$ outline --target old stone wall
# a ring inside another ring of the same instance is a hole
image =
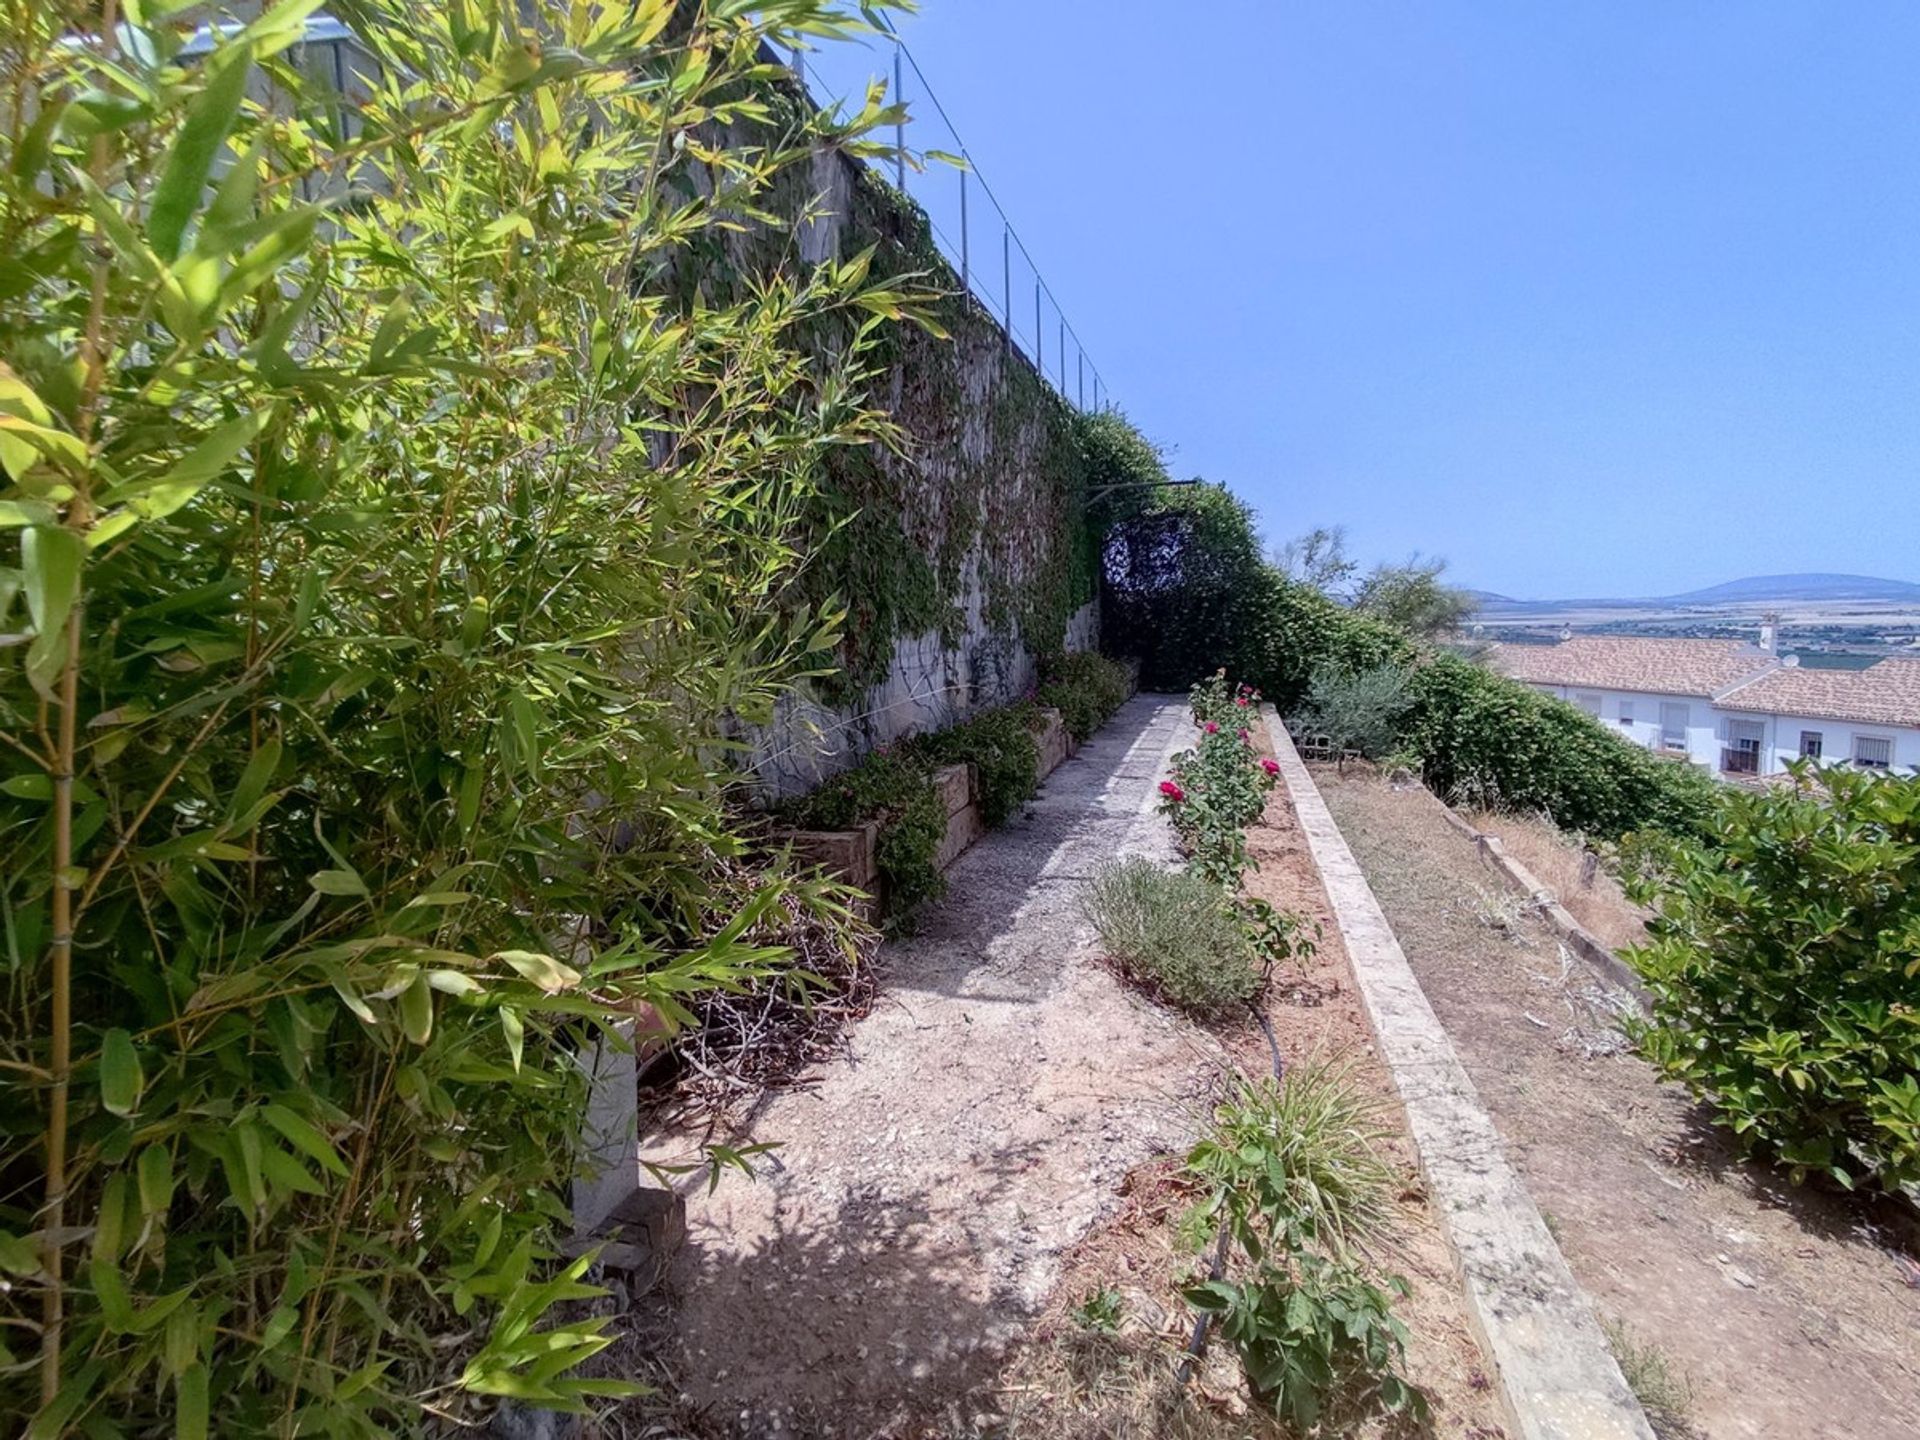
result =
[[[881,744],[959,722],[977,710],[1017,699],[1033,688],[1044,654],[1094,647],[1099,632],[1092,553],[1083,510],[1086,487],[1078,418],[964,288],[938,253],[921,210],[863,163],[824,151],[787,200],[796,217],[790,254],[804,265],[873,250],[875,275],[917,276],[948,294],[936,307],[943,337],[909,324],[889,324],[881,340],[872,390],[903,432],[899,453],[880,447],[829,457],[818,547],[802,586],[811,601],[836,597],[848,607],[847,638],[835,660],[842,672],[781,704],[771,724],[747,733],[753,769],[773,797],[804,793]]]

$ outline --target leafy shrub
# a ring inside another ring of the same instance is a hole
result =
[[[1668,846],[1662,878],[1633,888],[1656,906],[1649,942],[1626,952],[1652,996],[1652,1020],[1637,1033],[1644,1052],[1666,1074],[1706,1101],[1742,1142],[1789,1165],[1795,1178],[1819,1171],[1848,1186],[1862,1179],[1889,1188],[1920,1182],[1920,820],[1920,779],[1801,767],[1798,787],[1755,793],[1723,789],[1707,843],[1681,842]]]
[[[893,748],[872,752],[851,769],[806,796],[777,807],[781,820],[799,829],[844,831],[873,818],[880,821],[874,854],[889,913],[897,918],[911,914],[919,905],[944,895],[947,884],[935,861],[949,820],[943,800],[933,781],[933,766],[924,751]]]
[[[717,881],[744,848],[720,770],[733,718],[764,719],[836,627],[787,605],[820,455],[890,433],[861,395],[872,318],[922,307],[840,262],[767,274],[730,307],[683,306],[665,274],[690,245],[716,246],[812,170],[816,143],[859,151],[883,116],[782,115],[772,144],[749,138],[767,113],[762,55],[838,18],[810,0],[741,7],[361,0],[347,8],[382,73],[344,134],[336,94],[288,54],[312,5],[195,7],[212,49],[187,60],[179,6],[123,6],[115,35],[100,36],[101,7],[57,0],[14,9],[0,57],[0,226],[8,262],[0,324],[2,631],[29,642],[0,649],[0,913],[11,961],[1,1024],[0,1411],[39,1433],[400,1435],[479,1424],[487,1395],[574,1406],[619,1384],[569,1374],[607,1342],[597,1319],[553,1323],[552,1306],[590,1294],[557,1249],[585,1089],[567,1050],[649,1006],[683,1021],[688,991],[764,980],[791,964],[788,948],[747,938],[796,892],[776,875],[731,891]]]
[[[1458,657],[1441,656],[1413,671],[1411,682],[1413,705],[1402,727],[1403,742],[1421,755],[1426,782],[1441,795],[1473,794],[1474,798],[1519,811],[1545,811],[1560,827],[1611,839],[1635,830],[1658,829],[1677,834],[1704,834],[1722,785],[1692,766],[1664,760],[1627,741],[1576,708]]]
[[[1256,955],[1235,911],[1218,886],[1190,872],[1171,871],[1143,858],[1131,858],[1102,865],[1090,879],[1082,904],[1109,955],[1135,980],[1152,986],[1181,1007],[1204,1016],[1217,1016],[1240,1006],[1260,990],[1261,974]]]
[[[976,769],[979,802],[984,822],[993,829],[1004,826],[1032,796],[1038,783],[1039,754],[1036,736],[1039,719],[1036,707],[1028,702],[993,709],[961,725],[909,742],[908,750],[925,755],[933,764],[971,763]]]
[[[1128,698],[1129,680],[1127,669],[1118,662],[1093,652],[1073,652],[1049,660],[1043,667],[1043,680],[1036,693],[1037,703],[1060,711],[1065,727],[1076,742],[1084,742],[1110,718]]]
[[[1205,1191],[1183,1226],[1190,1240],[1201,1244],[1216,1230],[1227,1238],[1239,1272],[1191,1285],[1183,1292],[1195,1309],[1219,1319],[1223,1335],[1237,1348],[1254,1398],[1302,1429],[1314,1426],[1333,1403],[1377,1405],[1389,1411],[1423,1411],[1425,1399],[1399,1372],[1407,1337],[1386,1293],[1408,1294],[1404,1280],[1387,1276],[1384,1291],[1370,1279],[1361,1259],[1383,1236],[1391,1220],[1392,1171],[1379,1154],[1384,1134],[1377,1107],[1338,1066],[1313,1061],[1276,1080],[1242,1081],[1234,1095],[1217,1109],[1211,1130],[1189,1153],[1186,1166]]]
[[[1307,695],[1291,722],[1297,733],[1325,735],[1340,755],[1351,749],[1373,760],[1386,755],[1397,744],[1402,719],[1412,706],[1409,673],[1400,666],[1386,665],[1356,672],[1328,667],[1316,672]]]

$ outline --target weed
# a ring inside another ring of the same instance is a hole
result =
[[[1116,1334],[1124,1315],[1122,1299],[1118,1291],[1109,1286],[1103,1286],[1089,1292],[1072,1313],[1076,1323],[1089,1332],[1107,1335]]]
[[[1094,873],[1083,899],[1084,911],[1096,928],[1108,953],[1134,980],[1151,985],[1177,1005],[1201,1015],[1220,1015],[1253,997],[1263,981],[1252,946],[1235,910],[1217,886],[1191,873],[1169,870],[1143,858],[1108,863]]]
[[[1610,1346],[1626,1380],[1661,1440],[1694,1440],[1698,1433],[1689,1417],[1693,1399],[1689,1379],[1656,1344],[1638,1342],[1626,1325],[1615,1320],[1602,1324]]]

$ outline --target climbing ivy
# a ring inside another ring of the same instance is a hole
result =
[[[871,325],[865,377],[869,399],[891,415],[896,432],[884,442],[822,454],[816,494],[805,517],[807,560],[793,588],[793,606],[842,606],[848,617],[836,650],[814,657],[816,696],[829,705],[848,707],[888,674],[899,638],[937,631],[950,650],[964,644],[971,607],[988,633],[1044,657],[1062,650],[1070,617],[1094,597],[1096,541],[1086,515],[1088,418],[1078,415],[1009,343],[999,325],[969,296],[937,247],[925,210],[876,172],[819,143],[814,161],[783,170],[757,224],[675,257],[671,289],[684,306],[725,306],[746,296],[757,277],[807,268],[826,248],[817,226],[838,224],[838,258],[867,253],[872,280],[930,287],[933,326],[848,312],[817,318],[821,354],[841,353],[855,333]],[[771,126],[803,112],[798,92],[775,81]]]

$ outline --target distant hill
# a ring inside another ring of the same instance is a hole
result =
[[[1667,603],[1710,605],[1772,600],[1849,600],[1920,601],[1920,584],[1881,578],[1846,574],[1812,573],[1751,577],[1664,598]]]
[[[1632,609],[1682,606],[1753,605],[1771,602],[1854,600],[1920,604],[1920,583],[1857,575],[1826,573],[1807,573],[1744,578],[1676,595],[1639,598],[1598,598],[1522,601],[1490,591],[1469,590],[1483,615],[1496,616],[1502,613],[1600,609]]]

